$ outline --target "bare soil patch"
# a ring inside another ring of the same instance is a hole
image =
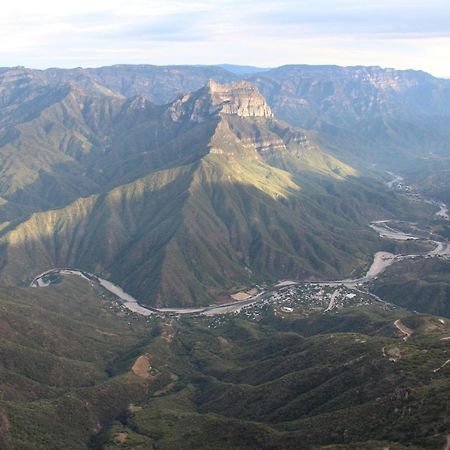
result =
[[[137,358],[132,367],[131,370],[133,373],[142,379],[146,380],[150,378],[151,377],[150,370],[151,370],[150,359],[149,355],[142,355]]]
[[[118,443],[124,443],[128,438],[128,434],[124,432],[119,432],[121,433],[117,433],[114,437],[114,441]]]

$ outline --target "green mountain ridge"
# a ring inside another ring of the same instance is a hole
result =
[[[181,94],[201,88],[210,78],[221,84],[246,79],[255,84],[265,97],[278,118],[305,129],[319,131],[322,144],[341,158],[368,169],[372,163],[392,170],[392,164],[400,168],[405,168],[410,164],[448,155],[448,131],[450,80],[435,77],[421,71],[359,66],[348,67],[332,66],[313,66],[293,64],[256,72],[236,74],[219,66],[173,66],[127,65],[82,69],[50,69],[41,71],[22,68],[4,69],[3,76],[13,73],[17,77],[24,76],[38,79],[48,84],[58,84],[71,81],[90,88],[94,85],[117,93],[128,98],[137,95],[143,96],[158,104],[167,104],[173,101]]]
[[[419,315],[380,303],[349,306],[330,312],[318,311],[316,301],[304,300],[287,313],[279,303],[231,316],[170,318],[144,318],[131,314],[81,279],[64,276],[60,282],[46,288],[0,288],[0,387],[0,444],[5,450],[76,449],[223,449],[228,448],[269,449],[287,448],[306,449],[346,448],[351,449],[443,449],[447,431],[448,367],[448,319],[427,315]],[[413,334],[406,341],[394,324],[399,319]]]
[[[369,180],[359,178],[356,171],[325,152],[315,143],[314,136],[277,121],[259,91],[247,81],[222,86],[211,82],[196,93],[185,95],[166,107],[156,107],[140,97],[129,100],[99,94],[94,98],[82,89],[72,87],[62,101],[55,103],[25,125],[38,136],[50,119],[56,136],[54,149],[49,152],[57,158],[56,167],[67,163],[73,174],[74,191],[67,188],[72,178],[55,170],[55,161],[51,159],[48,169],[54,183],[62,186],[63,195],[55,196],[40,168],[38,180],[11,196],[5,191],[5,197],[25,204],[26,195],[31,192],[29,202],[44,210],[7,226],[3,231],[0,282],[7,284],[26,284],[35,275],[49,268],[65,266],[77,267],[111,278],[148,305],[186,305],[211,303],[231,290],[289,277],[298,279],[347,276],[360,266],[366,266],[379,241],[366,227],[367,222],[379,214],[392,214],[403,202],[389,193],[377,193]],[[29,153],[21,134],[17,141],[14,157]],[[35,139],[32,144],[38,158],[42,158],[50,150],[36,151]],[[47,196],[46,203],[33,200],[42,193]],[[64,208],[45,211],[52,202]],[[80,137],[75,148],[74,134]],[[34,178],[27,172],[26,181]],[[46,133],[43,142],[51,137]]]
[[[320,131],[321,141],[325,147],[346,161],[356,162],[367,169],[373,163],[388,169],[394,163],[396,167],[404,168],[410,163],[417,163],[425,157],[432,159],[448,154],[448,128],[450,85],[449,80],[436,78],[422,71],[389,69],[375,66],[371,67],[308,66],[299,64],[278,67],[263,71],[237,74],[218,66],[175,66],[125,65],[85,69],[50,69],[43,71],[21,70],[52,82],[75,81],[87,86],[95,83],[127,97],[141,95],[158,104],[166,104],[173,101],[181,94],[201,88],[210,79],[223,83],[246,79],[254,83],[261,91],[278,118],[305,129]]]

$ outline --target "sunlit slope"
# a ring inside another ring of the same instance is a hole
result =
[[[6,265],[2,273],[3,279],[6,283],[16,280],[25,282],[30,273],[35,273],[47,268],[59,266],[77,266],[89,268],[94,271],[100,271],[112,264],[117,263],[116,258],[129,258],[129,262],[135,260],[129,270],[142,263],[147,257],[138,238],[147,239],[147,250],[151,250],[157,258],[158,248],[164,248],[164,240],[170,237],[171,227],[176,227],[182,198],[177,200],[177,195],[185,193],[189,184],[189,177],[192,167],[182,168],[157,173],[133,183],[115,189],[106,195],[97,195],[79,199],[63,209],[33,214],[29,219],[3,237],[7,245]],[[159,231],[168,234],[166,238],[158,233],[158,224],[160,224]],[[147,235],[143,234],[143,230],[147,231]]]
[[[78,199],[66,208],[35,214],[3,237],[4,246],[2,282],[9,284],[28,283],[32,276],[48,268],[64,266],[77,267],[107,275],[144,300],[161,303],[200,303],[213,300],[214,296],[228,289],[240,287],[268,277],[273,280],[287,272],[296,277],[314,274],[318,276],[322,270],[336,275],[339,271],[326,261],[333,257],[337,268],[341,264],[336,255],[327,254],[325,242],[314,237],[313,228],[321,222],[301,213],[300,188],[287,173],[269,166],[262,162],[254,163],[251,172],[245,162],[228,165],[221,156],[211,155],[197,164],[155,173],[130,184],[115,189],[106,195]]]
[[[117,135],[106,158],[99,149],[91,149],[87,161],[92,160],[91,177],[96,186],[92,195],[81,196],[63,208],[34,213],[20,223],[12,222],[3,228],[0,281],[7,284],[28,284],[33,276],[49,268],[71,266],[98,273],[118,283],[145,303],[155,305],[186,305],[210,303],[232,290],[263,282],[273,282],[282,278],[311,279],[349,276],[368,264],[377,245],[377,237],[365,226],[370,219],[395,212],[402,203],[395,197],[362,177],[352,168],[324,152],[311,135],[276,120],[264,99],[253,85],[245,82],[229,85],[221,85],[211,82],[197,92],[183,96],[157,113],[141,99],[114,116],[119,128],[130,141],[129,151],[126,139]]]
[[[228,162],[223,155],[210,154],[197,163],[154,173],[133,183],[116,188],[106,194],[79,199],[64,209],[34,214],[16,228],[4,235],[2,283],[28,283],[32,276],[49,268],[63,266],[77,267],[103,274],[122,285],[141,300],[150,304],[197,304],[210,302],[227,291],[263,281],[275,281],[281,277],[310,278],[337,277],[350,274],[355,268],[368,262],[376,241],[355,219],[362,220],[357,207],[347,219],[346,214],[353,209],[337,196],[335,200],[317,183],[317,194],[303,193],[301,185],[287,172],[273,167],[260,160],[252,163],[245,159]],[[333,185],[338,187],[344,181],[335,181]]]

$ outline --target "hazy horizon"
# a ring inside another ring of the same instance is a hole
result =
[[[21,64],[13,66],[0,66],[0,69],[12,69],[18,67],[22,67],[26,69],[42,71],[56,69],[64,70],[87,69],[97,69],[105,67],[124,66],[143,66],[166,67],[221,67],[230,72],[234,73],[234,71],[223,66],[231,66],[244,68],[248,67],[252,73],[258,73],[258,69],[262,71],[266,71],[279,68],[285,66],[290,66],[333,67],[351,68],[352,67],[364,67],[368,68],[373,67],[378,67],[383,70],[409,71],[422,72],[426,73],[436,78],[445,79],[450,79],[450,76],[440,76],[424,70],[411,67],[412,68],[407,68],[387,67],[375,64],[373,65],[354,64],[356,65],[325,64],[290,63],[274,66],[263,67],[244,64],[227,63],[207,64],[156,64],[144,62],[129,63],[125,62],[116,63],[101,65],[69,66],[65,67],[61,66],[37,67],[32,67]],[[246,74],[246,72],[242,70],[241,74]]]
[[[200,0],[188,3],[175,0],[130,0],[64,1],[44,0],[38,3],[27,0],[19,0],[1,7],[0,15],[0,67],[21,66],[40,69],[49,68],[97,67],[119,64],[190,65],[208,65],[229,64],[274,67],[291,64],[392,67],[398,69],[422,70],[439,77],[450,77],[450,62],[447,57],[450,46],[450,6],[442,0],[432,0],[426,4],[417,1],[367,2],[352,0],[317,0],[313,5],[292,0],[249,0],[243,3],[236,0]]]

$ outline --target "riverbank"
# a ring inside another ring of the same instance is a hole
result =
[[[245,307],[263,300],[273,292],[288,285],[310,284],[332,286],[342,286],[357,289],[373,280],[390,266],[396,262],[407,259],[417,258],[450,257],[450,243],[446,241],[439,241],[399,230],[394,227],[396,220],[379,220],[371,222],[370,227],[379,234],[381,238],[400,241],[413,240],[420,240],[434,243],[436,247],[428,253],[403,255],[380,251],[375,253],[372,263],[365,276],[353,279],[322,281],[295,281],[289,280],[281,281],[265,291],[256,294],[248,298],[238,299],[231,303],[194,308],[155,308],[145,307],[139,304],[138,300],[110,281],[80,269],[64,268],[54,268],[42,273],[33,279],[29,286],[39,288],[48,286],[52,283],[51,274],[74,275],[81,276],[90,282],[100,286],[118,298],[127,309],[134,313],[146,316],[154,314],[171,314],[182,315],[199,314],[209,316],[238,312]],[[440,208],[434,215],[449,220],[447,205],[432,200],[428,200]],[[404,179],[396,175],[394,179],[386,184],[391,188]]]

